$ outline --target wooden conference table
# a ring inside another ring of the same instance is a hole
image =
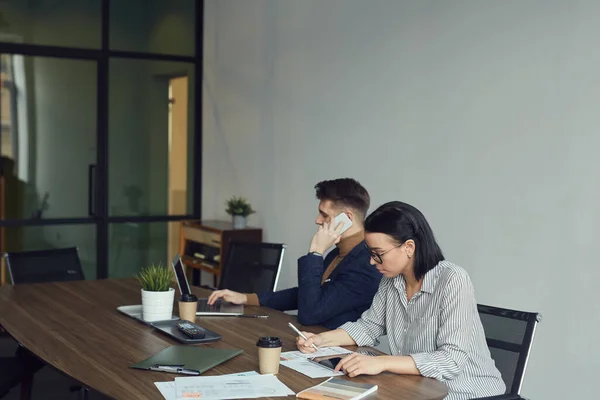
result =
[[[130,365],[153,355],[171,345],[180,344],[152,328],[116,311],[117,306],[141,304],[140,287],[134,279],[122,279],[21,285],[0,287],[0,324],[20,343],[47,363],[92,389],[117,399],[163,399],[153,382],[172,381],[176,375],[167,373],[131,369]],[[242,348],[244,353],[208,371],[203,375],[215,375],[258,370],[256,344],[258,336],[279,336],[284,342],[283,351],[295,350],[295,336],[288,326],[288,321],[297,324],[295,317],[268,308],[246,307],[247,313],[269,314],[269,319],[225,317],[198,317],[196,323],[222,335],[222,340],[205,346],[220,348]],[[383,374],[377,376],[360,376],[353,380],[377,384],[379,388],[371,399],[442,399],[448,391],[442,383],[429,378]],[[296,393],[325,379],[312,379],[285,367],[281,367],[278,378]],[[201,297],[206,297],[209,292],[195,287],[194,292]],[[324,331],[323,327],[304,328],[313,332]]]

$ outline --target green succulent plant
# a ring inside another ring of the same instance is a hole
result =
[[[246,217],[251,214],[255,213],[251,206],[245,198],[233,196],[233,197],[226,201],[226,207],[227,205],[226,212],[230,215],[238,215]]]
[[[158,265],[152,264],[149,266],[142,268],[140,272],[135,276],[145,291],[160,292],[168,291],[170,289],[173,278],[173,272],[169,267],[165,267],[160,262]]]

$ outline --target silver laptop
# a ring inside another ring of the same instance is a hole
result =
[[[235,305],[235,304],[219,300],[214,305],[207,305],[208,298],[199,298],[198,302],[196,315],[235,316],[244,314],[244,309],[243,305]],[[187,294],[191,294],[191,290],[187,278],[180,255],[178,253],[172,262],[172,265],[180,292],[182,295]]]

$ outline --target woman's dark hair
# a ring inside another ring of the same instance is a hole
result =
[[[416,249],[414,256],[414,274],[416,279],[419,280],[430,270],[434,268],[440,261],[444,260],[443,254],[435,239],[433,232],[430,226],[422,213],[414,207],[408,204],[397,201],[393,201],[384,204],[371,213],[367,218],[365,222],[365,231],[372,233],[382,233],[387,235],[394,239],[398,244],[402,244],[408,240],[412,239],[415,243]]]

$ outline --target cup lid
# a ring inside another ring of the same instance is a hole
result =
[[[185,302],[191,302],[198,301],[198,299],[196,295],[192,294],[184,294],[180,296],[180,301]]]
[[[282,341],[277,337],[260,337],[258,340],[257,345],[258,347],[267,348],[275,348],[282,347]]]

